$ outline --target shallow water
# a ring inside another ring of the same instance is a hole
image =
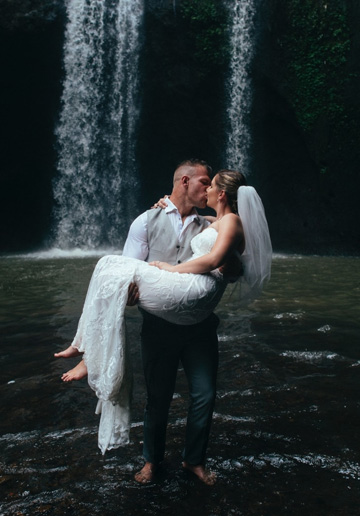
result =
[[[246,310],[236,308],[236,294],[226,294],[217,311],[220,318],[220,362],[217,400],[208,455],[208,466],[217,472],[218,482],[215,487],[208,488],[181,471],[181,452],[187,405],[186,381],[180,369],[169,422],[166,462],[157,482],[150,486],[137,486],[132,476],[141,466],[142,415],[145,395],[139,353],[139,330],[141,319],[136,308],[127,309],[128,327],[132,344],[135,381],[131,442],[129,446],[108,453],[103,457],[97,447],[98,416],[94,414],[96,399],[85,380],[70,384],[60,382],[61,373],[75,364],[77,359],[53,359],[53,353],[66,347],[74,334],[89,279],[97,258],[61,258],[9,257],[0,259],[0,319],[1,341],[0,372],[1,405],[0,414],[0,515],[83,515],[153,514],[258,515],[358,515],[360,498],[359,403],[360,371],[360,262],[359,258],[277,256],[274,260],[272,279],[261,299]]]

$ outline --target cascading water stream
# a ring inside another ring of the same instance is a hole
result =
[[[54,185],[54,196],[57,204],[56,213],[55,247],[66,249],[78,247],[88,249],[104,247],[118,247],[126,233],[130,222],[136,213],[138,182],[135,155],[135,134],[138,117],[138,79],[139,37],[143,12],[143,0],[70,0],[68,4],[68,22],[65,41],[64,60],[66,75],[62,100],[63,107],[57,133],[59,148],[58,178]]]
[[[228,167],[248,173],[248,160],[250,141],[250,134],[247,121],[251,105],[251,82],[248,71],[253,53],[254,29],[255,0],[229,0],[228,5],[231,23],[230,32],[230,42],[231,52],[229,76],[227,87],[228,96],[227,119],[228,129],[227,133],[226,162]]]

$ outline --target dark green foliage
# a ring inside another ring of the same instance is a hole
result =
[[[350,78],[347,72],[347,63],[350,47],[350,33],[344,6],[331,0],[292,0],[285,3],[288,19],[288,28],[283,40],[284,50],[287,57],[288,67],[286,78],[286,86],[290,101],[295,111],[299,123],[305,131],[311,131],[318,120],[324,118],[329,122],[335,122],[343,124],[346,118],[346,111],[344,103],[344,91]]]
[[[227,36],[228,18],[228,13],[224,3],[217,0],[184,0],[181,4],[181,14],[184,21],[189,27],[189,37],[193,39],[194,43],[194,58],[199,62],[200,66],[204,68],[226,64],[229,56],[229,45]]]

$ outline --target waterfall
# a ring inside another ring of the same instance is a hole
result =
[[[229,78],[227,85],[228,98],[227,117],[228,129],[227,133],[226,162],[228,167],[248,173],[248,154],[250,143],[250,134],[248,126],[248,118],[251,105],[251,82],[248,71],[253,52],[255,0],[230,0],[228,4],[231,23],[230,32],[230,40],[231,52]]]
[[[65,77],[62,101],[62,110],[57,132],[59,150],[58,177],[54,184],[54,195],[57,206],[55,214],[56,221],[55,246],[66,249],[76,247],[90,249],[102,247],[118,247],[126,234],[130,222],[136,214],[138,183],[135,155],[135,134],[139,112],[138,78],[139,36],[143,12],[143,0],[68,0],[68,22],[65,37],[64,57]]]

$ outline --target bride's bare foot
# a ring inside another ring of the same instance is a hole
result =
[[[87,376],[87,368],[85,364],[84,360],[81,360],[79,364],[74,368],[70,370],[62,375],[61,379],[65,382],[76,380],[79,380]]]
[[[215,484],[216,482],[216,474],[213,472],[207,470],[201,465],[196,465],[196,466],[188,464],[187,462],[183,462],[183,468],[191,472],[196,475],[199,479],[207,485],[211,486]]]
[[[58,358],[58,357],[65,358],[75,357],[83,354],[76,348],[70,345],[68,348],[63,351],[58,353],[54,353],[54,356]]]
[[[149,462],[146,462],[144,466],[140,471],[136,473],[134,477],[136,481],[142,484],[147,484],[152,482],[154,478],[157,469],[156,465]]]

